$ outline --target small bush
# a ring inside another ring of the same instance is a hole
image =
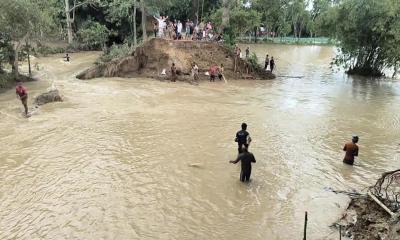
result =
[[[53,48],[45,45],[41,45],[41,44],[39,45],[33,49],[33,54],[38,55],[44,56],[45,57],[49,55],[61,53],[64,53],[65,51],[65,49],[61,47],[59,47]]]
[[[9,73],[3,72],[1,72],[0,75],[0,89],[3,88],[7,88],[11,86],[15,82],[14,79],[13,75]]]
[[[232,29],[233,28],[228,27],[224,29],[224,33],[223,37],[225,46],[229,48],[229,49],[233,49],[236,42],[236,38],[234,33]]]
[[[252,53],[247,59],[247,61],[252,69],[255,70],[260,70],[261,67],[260,66],[258,62],[258,58],[256,54],[254,53]]]
[[[105,44],[110,34],[110,30],[105,26],[97,22],[91,20],[87,20],[89,21],[85,22],[77,34],[80,42],[82,43],[87,50],[99,50],[104,47]]]
[[[96,63],[96,64],[100,64],[109,62],[113,60],[114,59],[128,56],[131,54],[132,50],[128,43],[125,43],[121,45],[112,45],[99,59]]]

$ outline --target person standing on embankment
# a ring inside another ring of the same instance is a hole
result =
[[[270,62],[270,69],[271,73],[272,73],[275,67],[275,61],[273,56],[272,55]]]
[[[356,156],[358,156],[359,147],[357,145],[359,138],[358,136],[354,135],[352,138],[352,142],[346,143],[343,149],[346,153],[344,158],[343,162],[347,164],[352,165],[354,164],[354,160]]]
[[[270,61],[268,53],[266,56],[264,69],[267,70],[268,70],[269,63]]]

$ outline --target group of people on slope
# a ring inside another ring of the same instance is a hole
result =
[[[269,65],[269,69],[271,73],[274,71],[275,67],[275,60],[273,56],[270,59],[269,54],[267,54],[265,60],[264,70],[267,71]],[[234,51],[235,57],[235,71],[237,67],[237,59],[242,58],[242,51],[240,47],[236,43]],[[250,47],[248,46],[245,51],[245,59],[249,59],[250,55]]]
[[[205,23],[203,22],[196,24],[192,21],[188,19],[184,23],[179,20],[169,20],[168,16],[160,16],[159,18],[154,16],[156,20],[153,24],[154,37],[164,38],[168,39],[179,40],[185,39],[186,40],[198,40],[221,41],[223,37],[218,33],[214,32],[214,28],[212,23],[210,22]]]
[[[238,145],[238,155],[236,159],[228,162],[235,164],[240,161],[241,163],[240,181],[245,182],[251,181],[250,179],[252,168],[252,163],[256,163],[256,159],[252,153],[248,151],[250,144],[252,140],[250,136],[249,132],[247,132],[247,124],[242,122],[241,130],[236,133],[235,141]],[[343,151],[346,151],[343,161],[345,164],[352,165],[354,164],[355,157],[358,156],[359,148],[357,144],[360,138],[356,135],[353,135],[351,142],[345,144]]]
[[[204,73],[209,76],[210,80],[210,82],[214,82],[217,77],[221,80],[226,80],[224,74],[224,66],[222,63],[219,68],[216,64],[212,64],[209,69],[209,72]],[[199,68],[196,62],[193,62],[191,68],[191,76],[196,83],[199,79]],[[171,81],[175,83],[178,78],[178,71],[175,63],[172,63],[170,71],[171,73]]]

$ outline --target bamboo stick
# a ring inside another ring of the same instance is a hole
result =
[[[306,210],[305,215],[304,229],[304,233],[303,240],[306,240],[307,239],[306,234],[307,236],[306,232],[307,234],[307,228],[308,214]]]
[[[380,206],[389,214],[392,216],[390,217],[394,217],[397,215],[394,213],[388,208],[375,196],[370,192],[368,192],[368,195]]]

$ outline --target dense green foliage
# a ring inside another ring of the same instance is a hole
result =
[[[8,62],[12,64],[12,68],[15,78],[19,77],[18,65],[19,55],[22,46],[35,39],[40,38],[40,35],[48,32],[52,25],[52,21],[50,20],[46,6],[38,0],[2,0],[0,3],[0,31],[2,34],[1,38],[2,44],[2,48],[0,51],[3,55],[0,61],[4,61],[8,56]]]
[[[103,49],[107,52],[102,61],[106,61],[123,54],[141,41],[146,38],[146,33],[152,29],[152,16],[169,15],[169,19],[192,20],[196,23],[209,21],[213,22],[215,29],[223,33],[226,45],[233,45],[237,39],[246,38],[257,41],[257,38],[284,38],[291,36],[301,42],[304,37],[329,37],[338,42],[340,52],[335,60],[336,64],[346,67],[350,73],[360,73],[368,75],[380,75],[385,68],[398,68],[400,64],[400,1],[395,0],[247,0],[99,0],[0,0],[0,70],[7,62],[14,66],[12,70],[18,74],[18,67],[15,60],[21,58],[22,46],[35,42],[33,52],[42,51],[49,53],[53,52],[46,47],[46,42],[57,41],[67,41],[72,46],[78,46],[82,49]]]
[[[117,45],[113,45],[108,49],[104,53],[99,59],[96,63],[96,64],[100,64],[108,62],[116,58],[128,56],[130,55],[132,51],[132,48],[128,43],[124,43],[124,44]]]
[[[8,35],[0,33],[0,72],[4,63],[10,63],[11,58],[12,60],[13,50],[11,42],[11,39]]]
[[[249,64],[252,71],[260,71],[261,69],[257,55],[254,53],[253,53],[246,59]]]
[[[335,61],[339,65],[343,65],[352,73],[365,75],[380,76],[385,68],[396,67],[400,62],[400,2],[397,0],[345,0],[334,9],[335,13],[335,17],[332,22],[334,29],[335,36],[340,43],[340,53]]]
[[[5,88],[7,88],[13,85],[11,84],[15,82],[14,80],[14,76],[11,74],[3,72],[0,72],[0,89]]]
[[[110,34],[110,32],[107,28],[107,27],[97,22],[89,20],[89,21],[85,22],[81,28],[77,33],[79,41],[82,43],[90,50],[102,48],[104,49],[105,48],[105,44],[107,41]]]

